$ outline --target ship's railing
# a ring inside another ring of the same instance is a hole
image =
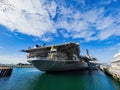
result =
[[[46,57],[32,57],[27,59],[28,61],[35,60],[50,60]]]

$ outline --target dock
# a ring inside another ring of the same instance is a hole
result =
[[[102,65],[98,68],[100,68],[100,70],[107,74],[111,76],[115,79],[119,81],[120,81],[120,69],[113,68],[110,66],[106,66]]]
[[[0,77],[6,77],[11,75],[12,73],[13,68],[10,66],[0,66]]]

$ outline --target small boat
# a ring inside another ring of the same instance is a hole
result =
[[[85,56],[81,56],[80,54],[80,50],[79,43],[78,43],[68,42],[70,43],[66,43],[57,45],[45,46],[45,45],[41,47],[42,46],[36,45],[36,47],[34,48],[30,48],[26,50],[22,50],[22,52],[24,52],[28,53],[27,60],[28,62],[32,63],[35,67],[41,71],[62,71],[75,70],[88,69],[90,68],[90,64],[89,63],[90,59]]]

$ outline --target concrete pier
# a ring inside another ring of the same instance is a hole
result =
[[[0,77],[3,77],[10,76],[12,72],[13,68],[9,66],[0,66]]]
[[[114,78],[120,81],[120,70],[115,69],[113,68],[109,68],[108,72],[109,70],[109,72],[113,77]]]
[[[107,74],[111,75],[113,78],[120,81],[120,69],[113,68],[108,66],[101,65],[100,68],[100,70]]]

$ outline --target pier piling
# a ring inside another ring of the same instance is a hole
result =
[[[12,73],[12,69],[13,71],[12,67],[8,66],[0,66],[0,77],[6,77],[11,75]]]

